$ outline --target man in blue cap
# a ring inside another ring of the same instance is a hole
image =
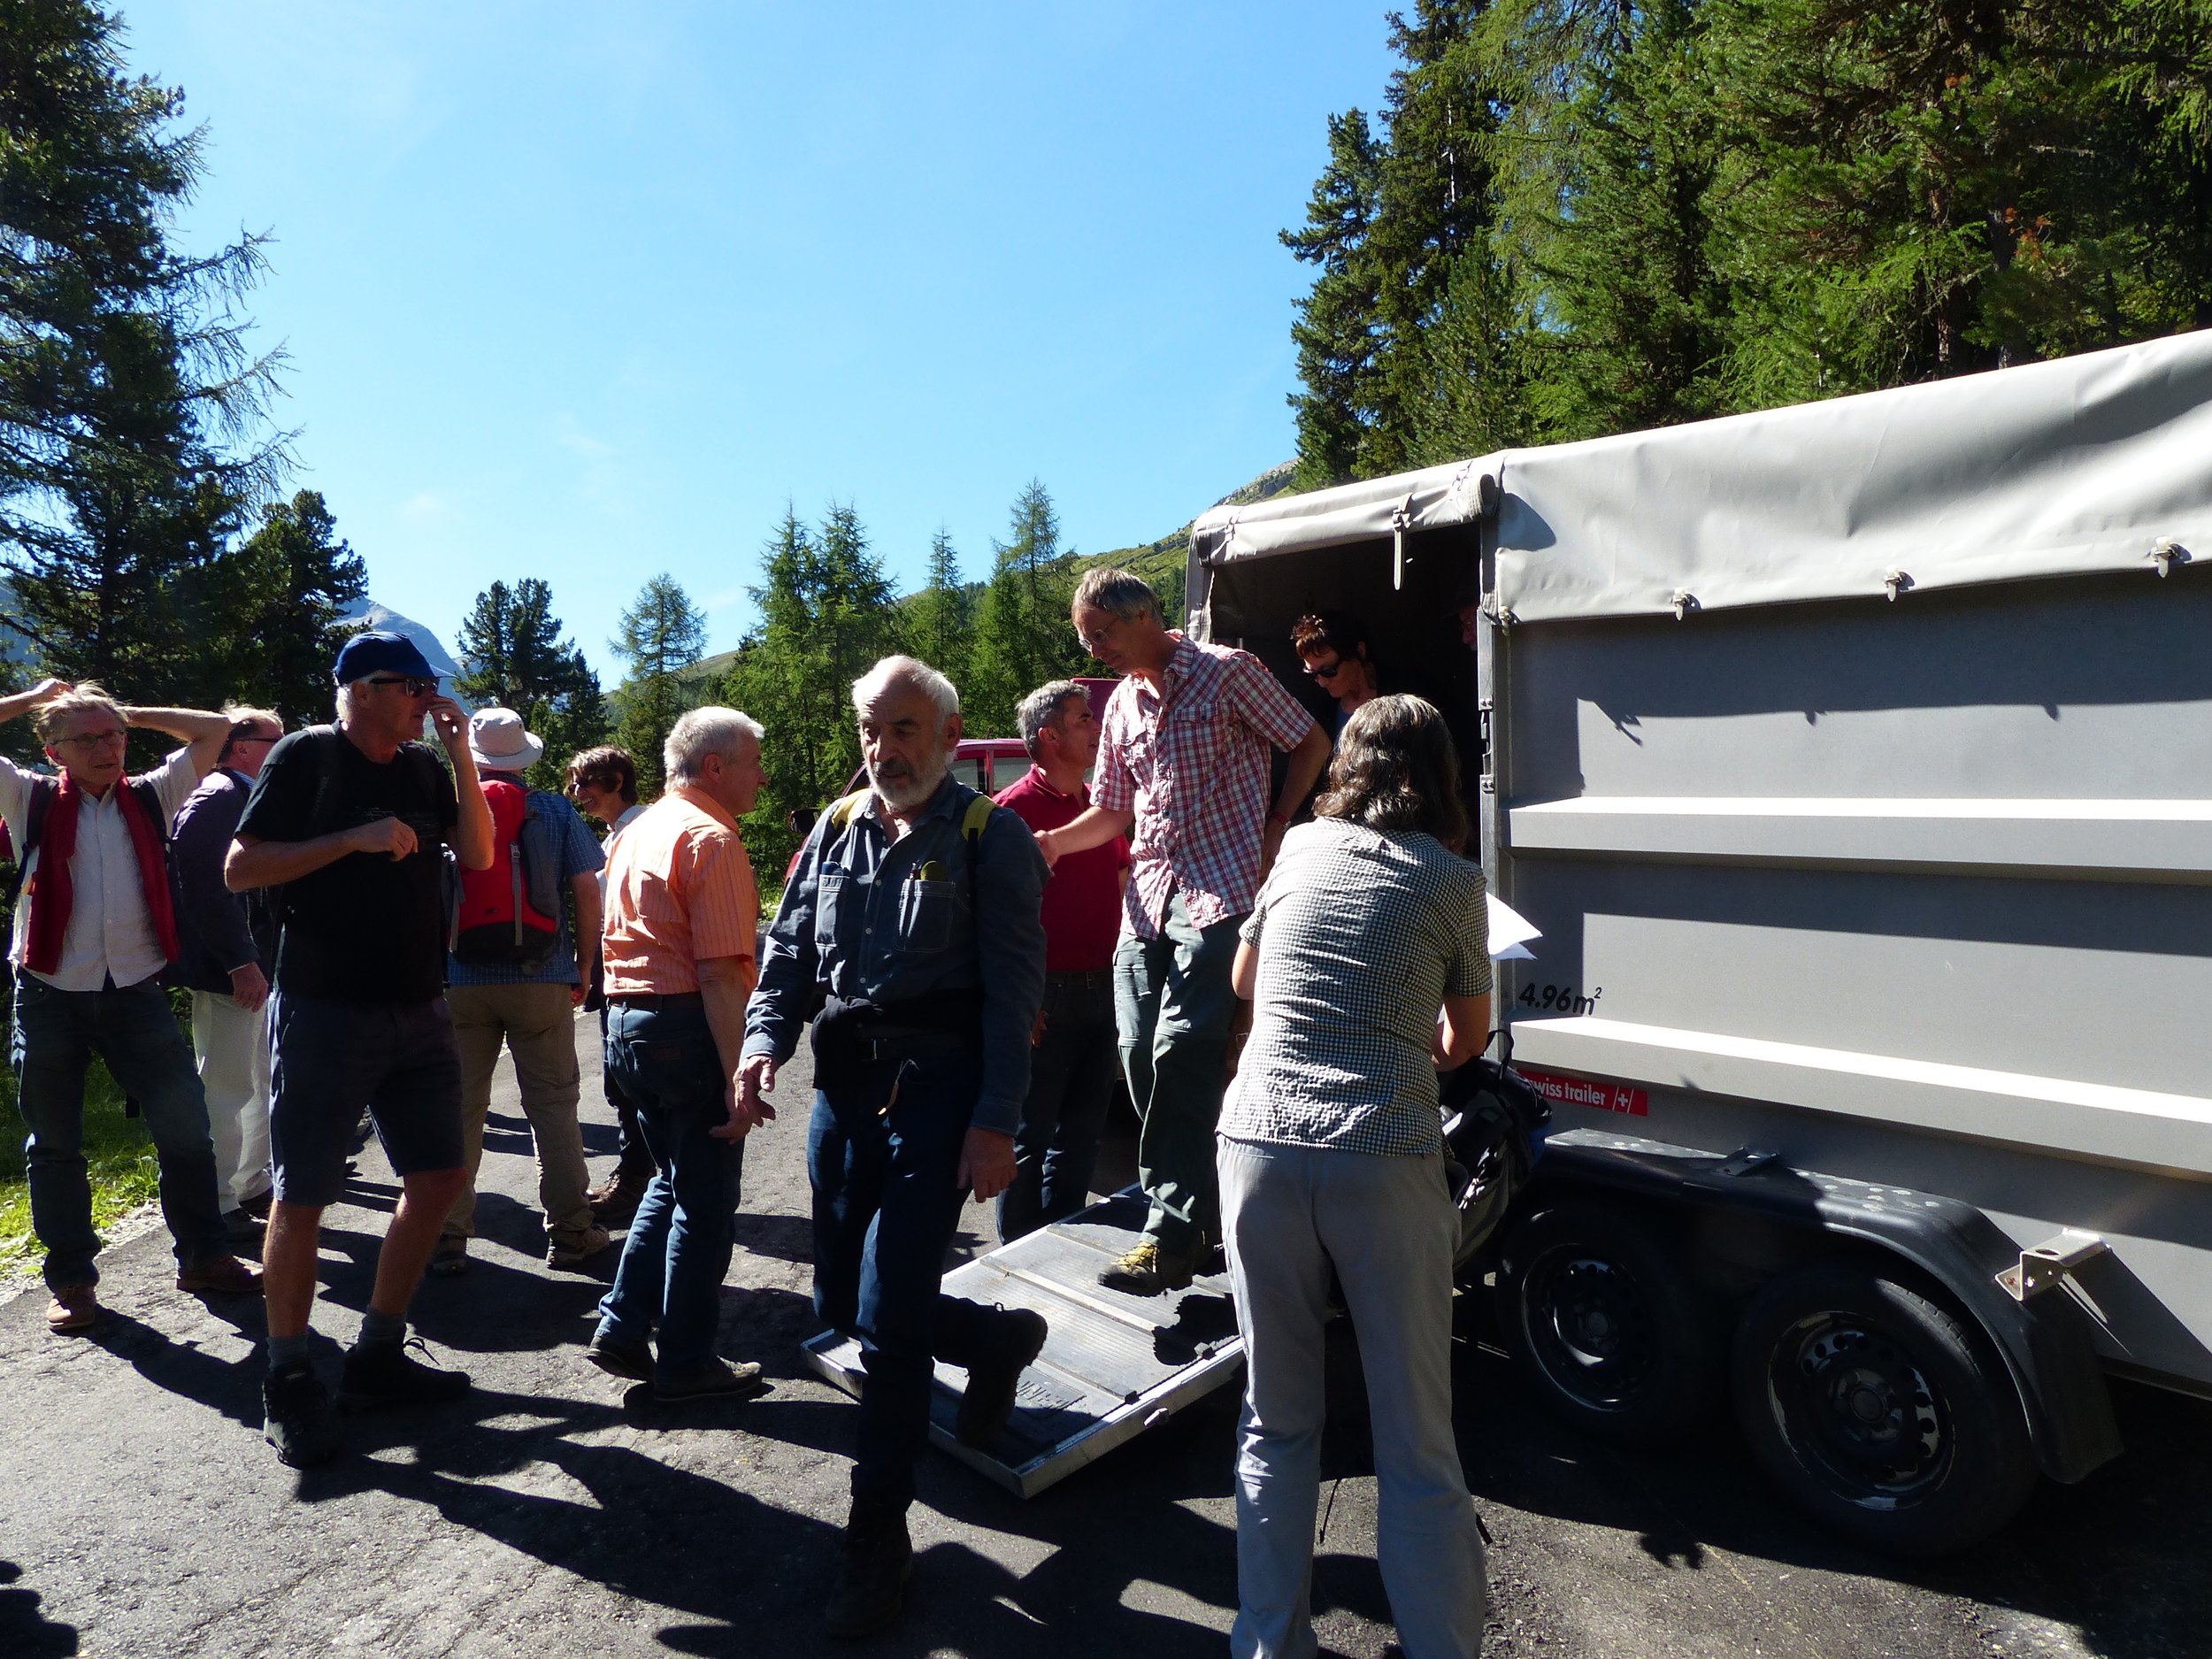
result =
[[[264,1432],[284,1463],[300,1468],[327,1460],[339,1449],[329,1395],[308,1363],[308,1322],[315,1294],[320,1215],[341,1194],[349,1134],[365,1103],[403,1189],[382,1247],[359,1340],[346,1356],[338,1394],[350,1407],[438,1402],[466,1392],[466,1375],[419,1363],[405,1354],[405,1311],[436,1242],[442,1219],[466,1183],[459,1058],[444,993],[446,927],[442,843],[470,870],[488,869],[495,856],[493,821],[467,741],[469,722],[411,640],[373,630],[349,640],[336,663],[338,722],[295,733],[274,746],[256,781],[227,860],[225,879],[233,891],[280,885],[271,1112],[274,1197],[264,1254],[269,1334]],[[419,735],[428,717],[451,763],[451,777]]]

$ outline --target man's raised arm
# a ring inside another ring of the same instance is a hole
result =
[[[161,732],[187,745],[196,777],[204,778],[215,766],[229,736],[232,723],[227,716],[211,711],[167,708],[150,708],[119,704],[119,710],[128,726]]]

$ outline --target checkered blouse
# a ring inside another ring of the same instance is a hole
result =
[[[1372,1154],[1427,1156],[1440,1149],[1442,1134],[1431,1042],[1444,996],[1477,996],[1491,989],[1484,879],[1479,865],[1452,854],[1426,833],[1384,834],[1344,819],[1323,818],[1291,829],[1240,936],[1259,953],[1253,1029],[1225,1102],[1218,1132],[1226,1138]]]

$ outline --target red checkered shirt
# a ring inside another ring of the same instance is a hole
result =
[[[1291,749],[1315,727],[1310,715],[1256,657],[1245,651],[1193,641],[1179,634],[1161,693],[1138,676],[1125,677],[1108,700],[1094,776],[1093,803],[1111,811],[1133,810],[1132,873],[1124,897],[1123,930],[1140,940],[1160,936],[1171,894],[1181,890],[1192,924],[1202,928],[1250,910],[1257,890],[1270,783],[1270,749]]]

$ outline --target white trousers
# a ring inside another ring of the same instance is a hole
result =
[[[1378,1558],[1402,1650],[1409,1659],[1471,1659],[1479,1652],[1486,1613],[1486,1568],[1476,1515],[1458,1457],[1451,1402],[1452,1253],[1457,1229],[1440,1158],[1387,1156],[1221,1140],[1217,1155],[1224,1228],[1248,1372],[1236,1471],[1240,1607],[1230,1640],[1235,1659],[1310,1659],[1317,1648],[1310,1621],[1310,1586],[1325,1416],[1324,1333],[1329,1266],[1334,1264],[1357,1336],[1371,1411],[1379,1504]]]
[[[197,990],[193,993],[193,1042],[205,1097],[217,1165],[218,1192],[226,1212],[271,1191],[269,1108],[272,1058],[267,1002],[257,1010],[247,1011],[233,996]]]

